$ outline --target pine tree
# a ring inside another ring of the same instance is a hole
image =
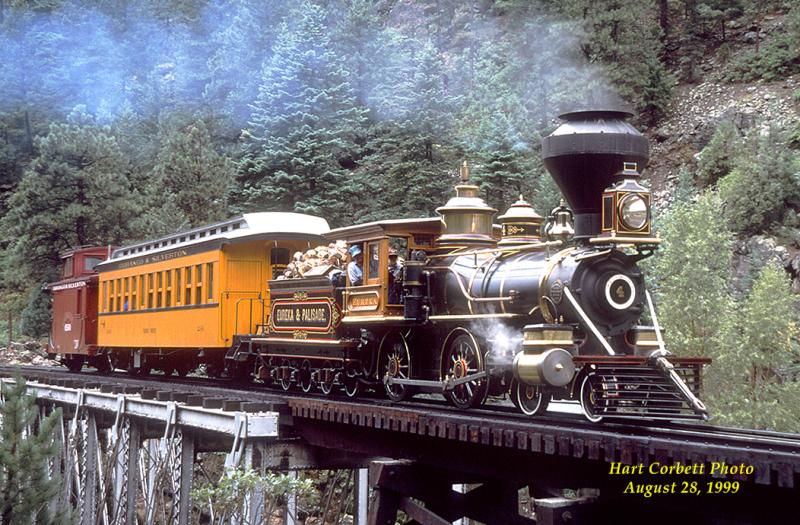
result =
[[[660,59],[661,43],[653,5],[637,0],[617,0],[607,3],[589,3],[584,5],[583,16],[587,34],[582,46],[587,58],[592,62],[602,64],[604,70],[622,97],[632,103],[643,119],[651,125],[664,116],[675,82]]]
[[[232,125],[241,128],[251,114],[250,104],[258,95],[259,76],[254,73],[260,70],[265,54],[269,53],[274,43],[275,32],[267,29],[278,26],[287,9],[289,3],[278,0],[232,0],[219,8],[216,14],[224,18],[210,38],[215,45],[208,59],[207,66],[210,76],[204,91],[204,98],[215,107],[221,109]]]
[[[277,37],[273,56],[264,64],[259,91],[246,135],[248,151],[239,168],[243,185],[241,196],[243,209],[268,209],[303,212],[326,216],[334,224],[352,219],[354,210],[339,204],[359,199],[359,190],[353,186],[350,174],[360,156],[357,133],[364,122],[365,109],[358,106],[347,76],[342,57],[337,54],[331,42],[323,8],[303,0],[291,21],[284,22]]]
[[[207,126],[202,120],[193,120],[174,129],[169,129],[162,133],[162,147],[152,171],[148,191],[150,208],[154,210],[151,216],[151,226],[146,229],[151,234],[166,233],[184,227],[192,227],[224,219],[229,215],[227,206],[228,196],[234,177],[234,166],[229,159],[217,153]]]
[[[4,283],[19,290],[25,290],[31,301],[27,308],[41,307],[45,304],[34,290],[55,277],[60,251],[77,246],[117,244],[133,235],[134,221],[140,210],[139,198],[128,181],[128,165],[109,129],[94,125],[92,117],[79,108],[71,114],[68,124],[52,124],[47,135],[37,140],[38,153],[9,202],[9,211],[2,221],[3,230],[9,241],[8,265],[4,266]],[[44,312],[35,315],[29,310],[29,319],[40,319]],[[42,324],[37,321],[29,326],[41,328]]]
[[[0,524],[13,525],[24,523],[35,523],[45,525],[70,523],[69,515],[63,510],[53,514],[49,512],[48,504],[57,497],[60,487],[59,478],[47,479],[48,460],[55,458],[59,451],[54,441],[56,427],[61,417],[60,408],[37,422],[39,410],[34,398],[26,394],[26,384],[23,378],[17,377],[11,386],[4,382],[1,387],[4,401],[0,406]]]
[[[371,139],[364,148],[369,152],[362,161],[358,174],[369,204],[367,212],[360,220],[374,220],[392,217],[433,216],[435,208],[447,200],[452,189],[461,156],[454,143],[451,131],[454,102],[445,87],[442,71],[442,59],[430,42],[412,42],[406,49],[413,54],[408,56],[401,53],[394,62],[390,79],[375,90],[373,100],[376,115],[380,120],[370,131]]]
[[[743,234],[753,234],[769,229],[774,231],[784,223],[792,203],[800,197],[800,182],[796,175],[800,166],[800,157],[786,147],[787,138],[785,132],[779,129],[770,129],[766,135],[754,134],[748,138],[736,160],[733,170],[719,182],[719,193],[725,203],[724,216],[733,231]]]
[[[715,185],[717,181],[730,173],[735,164],[737,154],[742,146],[741,137],[733,123],[725,121],[720,123],[710,141],[700,153],[697,170],[697,179],[701,187],[707,187]]]

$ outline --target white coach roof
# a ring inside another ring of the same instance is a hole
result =
[[[181,248],[214,240],[236,240],[255,236],[274,235],[281,237],[297,235],[298,237],[309,236],[321,236],[330,231],[327,221],[322,218],[304,214],[284,212],[261,212],[257,213],[247,213],[228,220],[125,246],[115,249],[107,263],[178,248]]]

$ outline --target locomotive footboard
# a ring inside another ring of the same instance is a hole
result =
[[[695,358],[662,358],[672,365],[671,370],[659,365],[654,358],[637,357],[583,356],[575,358],[576,363],[584,366],[585,373],[576,389],[586,417],[593,421],[599,421],[602,417],[675,420],[686,419],[708,419],[706,409],[697,399],[702,393],[702,366],[711,363],[711,359]]]

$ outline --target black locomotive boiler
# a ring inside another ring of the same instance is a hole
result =
[[[479,197],[478,187],[469,184],[466,165],[454,197],[432,218],[378,221],[329,231],[327,239],[345,241],[363,253],[363,282],[352,284],[344,274],[336,276],[321,268],[316,276],[270,281],[270,312],[261,332],[240,335],[226,356],[226,372],[233,377],[255,377],[285,388],[320,389],[326,394],[340,387],[354,397],[365,387],[380,388],[394,401],[421,392],[442,392],[452,404],[462,408],[479,406],[490,396],[507,396],[527,415],[542,414],[551,399],[577,399],[587,419],[597,421],[605,417],[672,419],[708,417],[700,395],[702,369],[709,359],[677,357],[668,353],[638,261],[655,253],[660,240],[652,234],[650,192],[637,182],[650,154],[646,138],[625,120],[631,115],[620,109],[570,112],[561,116],[565,122],[542,142],[543,161],[567,200],[545,219],[521,198],[494,224],[495,211]],[[401,269],[389,257],[399,250],[404,261]],[[651,325],[640,324],[646,313]]]

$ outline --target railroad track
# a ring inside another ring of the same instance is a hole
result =
[[[288,404],[292,416],[329,425],[335,423],[460,442],[590,460],[617,461],[630,464],[663,461],[694,463],[718,461],[756,465],[755,483],[794,487],[800,474],[800,434],[723,427],[707,424],[683,422],[621,421],[588,422],[578,415],[549,412],[542,417],[530,418],[516,412],[511,405],[491,405],[465,412],[433,399],[417,399],[397,404],[382,398],[366,396],[354,398],[277,390],[256,385],[236,385],[217,379],[191,377],[183,378],[171,377],[168,384],[163,376],[134,377],[119,373],[90,373],[76,374],[57,367],[0,367],[0,375],[10,376],[17,372],[26,377],[49,381],[72,381],[82,384],[111,384],[145,390],[169,391],[242,401]],[[340,430],[331,426],[329,430],[334,433]]]

